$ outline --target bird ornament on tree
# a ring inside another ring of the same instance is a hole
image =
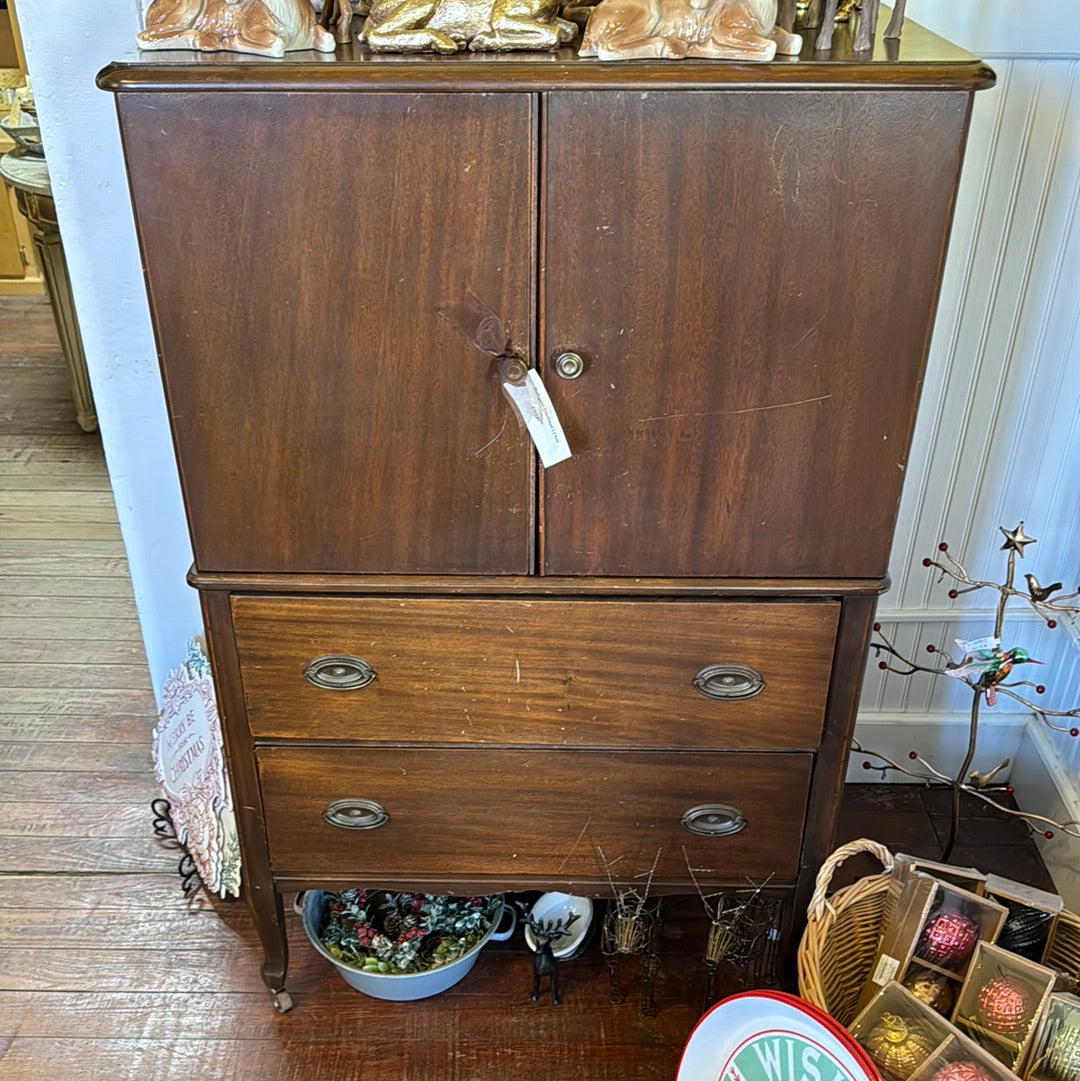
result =
[[[948,579],[956,584],[947,591],[950,601],[976,591],[988,590],[998,595],[992,635],[971,640],[954,640],[961,651],[959,661],[932,643],[924,647],[935,661],[917,660],[897,647],[875,623],[876,639],[871,643],[880,669],[905,677],[921,673],[934,677],[944,675],[966,684],[972,691],[967,751],[960,769],[952,776],[937,769],[916,750],[909,751],[907,765],[860,745],[857,739],[852,741],[853,750],[872,756],[862,764],[865,769],[897,773],[952,790],[950,832],[941,856],[946,861],[956,842],[960,815],[960,796],[964,793],[991,804],[1004,814],[1022,820],[1031,830],[1051,839],[1054,829],[1080,838],[1080,821],[1058,821],[1013,807],[995,798],[996,793],[1012,794],[1011,785],[993,780],[1010,765],[1008,758],[987,770],[972,769],[977,746],[981,703],[993,708],[1000,696],[1009,698],[1051,730],[1074,737],[1080,736],[1080,706],[1055,710],[1044,707],[1023,688],[1031,688],[1037,697],[1045,693],[1047,687],[1022,679],[1009,678],[1019,664],[1043,664],[1018,645],[1003,651],[1001,640],[1008,602],[1024,603],[1053,631],[1061,617],[1075,621],[1080,615],[1080,586],[1071,593],[1057,596],[1063,585],[1058,581],[1044,587],[1033,574],[1025,574],[1026,590],[1015,587],[1016,559],[1025,557],[1024,549],[1037,541],[1024,533],[1023,521],[1014,529],[999,528],[1005,539],[1000,549],[1007,553],[1006,573],[1002,582],[974,579],[962,563],[950,553],[947,543],[938,544],[938,558],[925,558],[922,566],[940,571],[939,581]]]
[[[984,694],[987,705],[993,707],[997,701],[996,686],[1008,676],[1016,665],[1025,663],[1038,664],[1044,663],[1031,657],[1024,648],[1016,647],[1002,652],[999,639],[995,637],[986,637],[971,641],[955,640],[964,653],[962,660],[954,666],[947,666],[943,674],[963,680]]]

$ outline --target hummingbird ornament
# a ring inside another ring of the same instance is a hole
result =
[[[993,707],[997,700],[996,686],[1006,678],[1017,664],[1025,663],[1040,664],[1044,663],[1030,657],[1026,651],[1018,646],[1003,652],[1000,647],[1000,640],[994,636],[969,641],[955,640],[964,653],[962,660],[956,665],[950,664],[943,674],[967,681],[979,691],[985,693],[987,705]]]

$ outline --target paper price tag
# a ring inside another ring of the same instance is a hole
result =
[[[503,382],[501,387],[528,430],[545,469],[571,457],[571,451],[551,400],[537,372],[529,368],[522,383]]]
[[[900,967],[900,960],[884,954],[879,960],[872,977],[872,981],[879,986],[883,986],[895,978]]]

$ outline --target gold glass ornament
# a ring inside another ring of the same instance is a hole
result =
[[[1080,1024],[1064,1025],[1050,1043],[1046,1050],[1045,1069],[1046,1075],[1056,1081],[1073,1081],[1080,1076]]]
[[[927,1059],[935,1045],[934,1041],[925,1033],[916,1021],[890,1013],[884,1013],[878,1023],[870,1032],[866,1040],[865,1046],[875,1064],[885,1071],[901,1078],[907,1078]]]
[[[925,969],[918,969],[904,980],[904,986],[908,988],[914,996],[942,1015],[947,1016],[951,1013],[955,998],[954,983],[944,976]]]

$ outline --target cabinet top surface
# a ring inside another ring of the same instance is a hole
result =
[[[332,55],[298,50],[277,61],[240,53],[186,51],[136,52],[107,66],[98,77],[99,86],[109,91],[230,90],[294,90],[527,91],[648,87],[658,89],[942,89],[977,90],[994,84],[994,72],[975,57],[915,23],[906,21],[900,41],[883,40],[879,29],[872,53],[853,54],[848,26],[838,26],[830,52],[815,52],[815,30],[804,30],[804,47],[799,57],[779,57],[769,64],[695,59],[606,61],[578,57],[573,46],[551,52],[465,53],[449,57],[432,54],[374,54],[357,44],[339,45]]]

